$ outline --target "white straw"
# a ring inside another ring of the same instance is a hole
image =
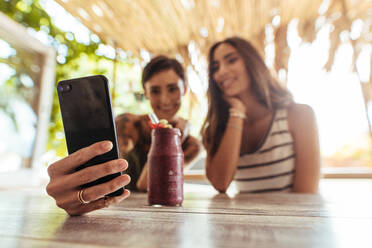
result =
[[[151,113],[149,114],[148,115],[148,116],[150,119],[152,123],[157,124],[159,123],[159,121],[155,113]]]

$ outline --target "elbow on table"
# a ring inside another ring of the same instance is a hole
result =
[[[318,183],[314,183],[313,185],[296,185],[295,183],[293,190],[294,193],[298,193],[313,194],[319,194]]]
[[[225,193],[227,190],[231,182],[231,180],[229,180],[226,178],[217,177],[212,175],[207,171],[206,175],[209,181],[216,190],[220,193]]]

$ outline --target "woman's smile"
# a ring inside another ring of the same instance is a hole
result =
[[[168,105],[166,106],[156,106],[157,109],[161,112],[166,112],[166,113],[175,111],[176,109],[177,111],[178,105]]]
[[[235,81],[236,81],[236,78],[230,78],[225,80],[224,80],[220,83],[221,87],[224,90],[226,90],[232,87],[230,86],[233,86]]]

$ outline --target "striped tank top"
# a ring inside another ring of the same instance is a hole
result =
[[[237,190],[241,193],[253,193],[276,192],[288,192],[292,191],[293,183],[293,179],[295,171],[295,155],[293,138],[288,129],[287,109],[279,109],[274,114],[274,116],[269,128],[257,151],[250,153],[243,154],[239,157],[238,164],[234,179]]]

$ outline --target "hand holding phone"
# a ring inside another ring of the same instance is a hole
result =
[[[57,88],[67,147],[69,154],[100,141],[110,140],[113,146],[111,150],[105,154],[99,155],[82,164],[77,170],[82,169],[86,167],[95,165],[119,158],[115,124],[112,112],[108,81],[105,77],[101,75],[72,79],[59,82]],[[83,188],[106,182],[120,175],[122,173],[116,173],[98,179],[83,186]],[[109,196],[117,196],[123,193],[123,189],[119,189],[114,192],[110,192]]]
[[[123,159],[112,160],[108,162],[84,168],[80,170],[75,170],[80,166],[98,155],[104,154],[112,149],[112,143],[109,141],[103,141],[79,150],[60,160],[52,164],[48,168],[48,173],[50,177],[50,181],[46,188],[47,193],[55,199],[58,207],[62,208],[70,215],[80,215],[115,204],[120,202],[129,196],[130,192],[125,189],[122,195],[111,197],[104,197],[111,192],[122,188],[130,182],[130,177],[125,174],[119,176],[107,182],[93,186],[84,188],[82,198],[89,203],[85,204],[81,204],[78,199],[81,186],[105,176],[115,173],[119,173],[127,168],[127,162]]]
[[[102,75],[73,79],[59,82],[57,88],[66,139],[67,148],[70,155],[66,158],[54,164],[49,169],[51,180],[48,193],[56,199],[58,205],[59,203],[55,193],[71,186],[66,184],[71,180],[65,175],[75,175],[69,177],[76,178],[72,185],[77,192],[77,199],[79,204],[85,204],[91,201],[90,197],[92,201],[96,201],[98,196],[102,197],[107,196],[113,197],[122,195],[124,191],[123,187],[125,182],[130,180],[129,176],[120,176],[123,170],[123,161],[119,159],[119,155],[117,142],[115,125],[111,107],[111,103],[107,79]],[[106,141],[110,141],[102,144],[110,144],[111,147],[103,153],[99,146],[95,146],[97,142]],[[59,181],[61,189],[55,189]],[[62,170],[63,174],[53,172]],[[70,169],[75,171],[69,171],[63,168],[65,168]],[[61,168],[53,168],[59,166]],[[93,150],[96,147],[97,151]],[[121,181],[117,178],[122,178]]]

